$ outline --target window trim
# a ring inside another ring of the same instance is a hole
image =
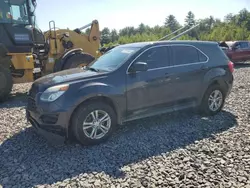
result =
[[[129,74],[133,74],[127,71],[129,70],[129,69],[136,60],[145,52],[153,48],[161,47],[165,47],[180,46],[187,46],[192,47],[199,51],[208,58],[207,59],[206,61],[205,61],[190,63],[179,65],[166,66],[157,68],[149,69],[147,70],[150,71],[162,69],[178,67],[184,66],[188,66],[190,65],[207,63],[209,61],[209,57],[201,50],[195,46],[194,45],[186,44],[165,44],[163,45],[158,45],[150,47],[146,49],[137,56],[135,58],[129,65],[127,68],[126,72],[127,76]]]

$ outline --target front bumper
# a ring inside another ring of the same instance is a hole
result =
[[[51,112],[45,111],[47,112],[42,112],[38,110],[30,109],[29,103],[28,101],[28,105],[26,109],[26,118],[28,122],[32,125],[36,132],[47,140],[51,143],[58,145],[59,144],[63,144],[67,141],[68,135],[68,125],[69,119],[68,112],[62,111],[55,111]]]
[[[37,133],[45,138],[45,139],[51,143],[58,145],[58,144],[60,145],[65,143],[66,139],[66,135],[64,135],[64,136],[51,131],[51,132],[48,130],[43,128],[44,126],[39,124],[30,114],[29,111],[26,111],[26,113],[27,121],[30,122],[34,129],[35,129],[36,133]]]

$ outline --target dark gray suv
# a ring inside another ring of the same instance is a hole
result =
[[[223,107],[225,99],[232,88],[234,65],[220,48],[217,42],[189,41],[163,41],[159,42],[146,42],[121,45],[111,50],[84,68],[71,69],[48,75],[36,80],[33,84],[28,94],[27,117],[28,121],[33,125],[38,132],[47,138],[54,141],[66,141],[71,134],[84,145],[97,144],[102,142],[108,138],[114,130],[117,124],[122,124],[129,121],[168,112],[176,111],[188,108],[194,108],[206,115],[213,115],[219,112]]]

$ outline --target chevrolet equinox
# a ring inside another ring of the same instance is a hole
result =
[[[38,133],[50,140],[67,141],[72,134],[82,145],[89,145],[98,144],[106,140],[110,137],[116,126],[132,120],[184,109],[189,108],[195,108],[204,115],[214,115],[221,111],[226,98],[230,92],[233,84],[233,77],[234,65],[228,58],[216,42],[192,41],[162,41],[158,42],[144,42],[121,45],[114,48],[88,65],[82,68],[75,68],[47,75],[36,80],[32,85],[28,93],[28,101],[26,113],[27,119],[33,126]],[[73,54],[76,56],[80,54]]]

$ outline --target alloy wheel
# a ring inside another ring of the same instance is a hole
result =
[[[221,91],[217,90],[214,90],[210,95],[208,99],[208,101],[209,109],[214,112],[218,110],[221,106],[223,102],[223,93],[222,95]]]
[[[110,129],[111,127],[111,118],[108,113],[102,110],[96,110],[87,115],[87,116],[83,123],[83,131],[85,135],[89,138],[94,139],[100,139],[106,135]]]

